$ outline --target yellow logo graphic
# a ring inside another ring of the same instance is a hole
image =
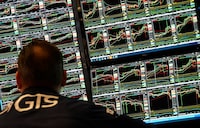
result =
[[[39,93],[34,95],[28,94],[22,95],[22,96],[18,98],[14,104],[15,109],[20,112],[22,112],[27,111],[32,109],[47,108],[55,106],[57,103],[58,105],[58,101],[59,97],[57,96],[50,95],[40,94]],[[21,103],[23,99],[25,99],[26,98],[32,98],[32,100],[28,100],[28,102],[26,99],[25,104],[28,106],[24,107],[20,107],[20,103]]]

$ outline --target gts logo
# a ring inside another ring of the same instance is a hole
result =
[[[52,107],[58,104],[58,101],[59,97],[57,96],[42,94],[39,93],[34,95],[28,94],[26,94],[21,96],[17,99],[15,103],[6,108],[5,109],[4,111],[0,113],[1,114],[5,112],[8,112],[13,105],[14,105],[15,109],[19,112],[21,112],[28,111],[33,109],[48,108]],[[26,104],[24,105],[23,106],[23,107],[19,104]]]

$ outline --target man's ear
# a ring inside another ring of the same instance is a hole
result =
[[[18,71],[16,71],[16,77],[15,75],[16,79],[17,87],[19,91],[21,90],[22,86],[21,76],[20,75]]]
[[[67,77],[67,73],[65,69],[63,72],[63,77],[62,81],[61,86],[65,86],[66,84]]]

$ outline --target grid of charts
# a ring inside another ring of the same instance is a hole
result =
[[[77,98],[83,98],[86,100],[85,80],[84,78],[81,59],[78,41],[77,38],[77,32],[75,26],[74,12],[73,12],[71,0],[20,0],[4,0],[0,2],[0,91],[1,109],[3,109],[6,104],[11,101],[20,94],[16,88],[15,73],[17,69],[17,60],[18,54],[23,47],[24,46],[31,42],[32,38],[38,38],[46,40],[51,43],[56,44],[63,54],[64,62],[64,67],[67,71],[68,77],[66,81],[66,86],[62,88],[61,93],[66,96]]]

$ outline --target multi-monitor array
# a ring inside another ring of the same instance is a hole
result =
[[[91,62],[94,62],[108,59],[113,58],[123,57],[135,51],[146,50],[150,48],[158,48],[161,46],[167,46],[195,40],[200,38],[197,20],[196,8],[194,0],[160,0],[162,1],[154,0],[117,0],[113,1],[107,0],[82,0],[81,2],[83,13],[83,20],[84,20],[87,39],[90,58]]]
[[[193,0],[117,0],[113,1],[109,0],[81,0],[81,6],[86,38],[87,42],[89,56],[91,63],[91,84],[93,101],[98,104],[108,107],[116,111],[120,114],[127,114],[134,118],[140,118],[148,122],[168,120],[177,120],[180,116],[186,118],[193,116],[199,116],[200,110],[200,99],[199,95],[200,91],[200,64],[200,54],[198,50],[200,40],[198,11],[200,6]]]
[[[61,90],[61,94],[71,97],[78,98],[86,100],[91,97],[93,102],[110,108],[116,111],[120,114],[127,114],[134,118],[140,118],[148,122],[159,119],[177,119],[184,116],[197,116],[200,112],[200,83],[200,53],[197,49],[192,50],[187,50],[192,47],[198,49],[200,43],[199,22],[198,14],[199,6],[197,2],[193,0],[76,0],[74,7],[74,0],[2,0],[0,3],[0,98],[1,110],[9,102],[20,94],[16,88],[15,73],[17,66],[16,62],[20,50],[34,38],[38,38],[46,40],[57,45],[63,54],[64,62],[64,67],[67,71],[67,76],[66,86]],[[90,62],[88,68],[90,75],[85,74],[83,66],[89,63],[83,62],[82,53],[86,56]],[[79,19],[75,18],[78,12],[82,17]],[[91,89],[91,95],[87,93],[88,88]],[[85,42],[80,42],[80,38],[84,38]],[[80,21],[83,25],[77,25]],[[77,27],[83,27],[83,29],[77,29]],[[176,49],[180,50],[176,54]],[[82,45],[87,47],[80,47]],[[92,85],[85,85],[89,83]]]
[[[30,42],[34,38],[38,38],[46,40],[51,43],[56,44],[63,54],[64,62],[64,67],[67,71],[68,77],[66,81],[66,85],[61,91],[62,94],[70,97],[79,98],[87,100],[85,88],[85,80],[83,72],[81,59],[78,40],[77,39],[77,33],[76,29],[75,24],[74,14],[71,0],[33,0],[4,0],[0,2],[0,93],[1,109],[3,109],[6,104],[11,101],[20,94],[16,86],[15,76],[15,72],[17,68],[17,60],[18,54],[22,48]]]

